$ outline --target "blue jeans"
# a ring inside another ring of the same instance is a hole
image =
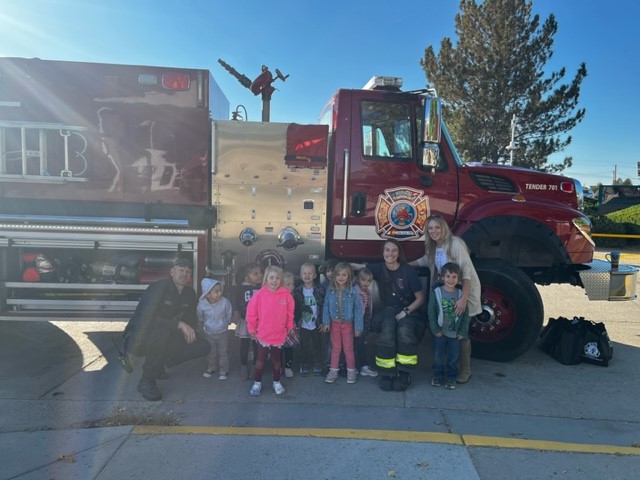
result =
[[[441,378],[446,378],[447,381],[455,381],[458,374],[458,369],[457,365],[460,352],[460,341],[456,338],[445,337],[444,335],[438,336],[433,335],[433,363],[432,368],[434,377]]]

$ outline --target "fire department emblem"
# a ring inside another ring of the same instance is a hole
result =
[[[421,237],[424,233],[426,220],[429,215],[429,205],[428,198],[422,191],[407,187],[398,187],[391,189],[386,189],[383,195],[379,195],[376,210],[376,226],[377,234],[383,238],[411,239]]]

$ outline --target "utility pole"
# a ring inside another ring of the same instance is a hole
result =
[[[612,184],[615,185],[617,182],[617,164],[614,164],[613,176],[613,180]]]
[[[515,114],[513,114],[511,122],[511,140],[509,145],[507,145],[506,149],[510,151],[510,165],[513,165],[513,153],[516,148],[517,150],[517,147],[514,142],[515,138],[515,130],[517,123],[517,118]]]

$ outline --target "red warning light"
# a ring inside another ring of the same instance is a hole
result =
[[[162,84],[163,88],[171,90],[189,90],[190,86],[190,78],[188,74],[184,73],[163,73],[162,76]]]

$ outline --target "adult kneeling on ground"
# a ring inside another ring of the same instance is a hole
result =
[[[187,258],[180,257],[175,260],[167,278],[159,280],[149,285],[142,296],[134,313],[124,330],[124,342],[126,354],[146,357],[142,369],[142,376],[136,388],[146,400],[159,401],[162,397],[155,380],[169,378],[164,368],[207,355],[212,347],[205,339],[197,337],[195,329],[196,325],[196,294],[193,288],[188,285],[192,272],[192,262]]]

